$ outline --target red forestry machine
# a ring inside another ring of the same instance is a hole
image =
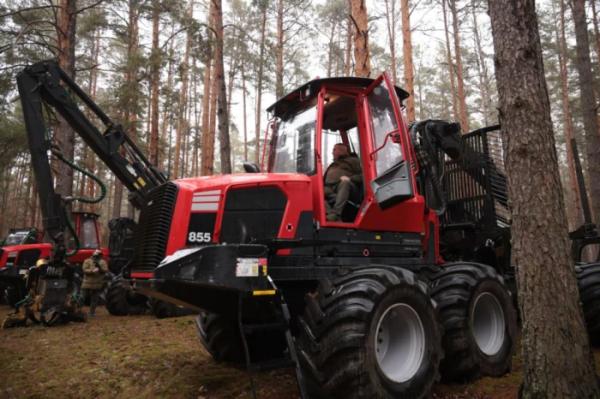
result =
[[[511,284],[509,216],[499,127],[486,128],[461,136],[459,125],[431,119],[407,126],[401,110],[408,93],[392,85],[386,75],[375,78],[331,78],[311,81],[280,99],[268,109],[272,116],[264,172],[256,164],[244,163],[245,174],[198,177],[169,181],[152,167],[130,139],[51,61],[27,67],[17,78],[30,140],[45,138],[41,101],[55,108],[129,189],[131,202],[140,210],[138,223],[130,228],[135,253],[119,286],[131,281],[136,292],[198,311],[197,326],[202,343],[216,360],[242,363],[252,370],[289,365],[296,367],[301,395],[353,398],[381,397],[426,398],[438,377],[463,380],[480,375],[500,376],[510,369],[517,327]],[[362,178],[351,193],[339,221],[327,221],[324,176],[335,143],[344,143],[360,162]],[[105,126],[101,131],[86,118],[73,98],[78,98]],[[46,165],[33,165],[37,177],[49,172]],[[44,208],[45,224],[53,220],[51,210]]]

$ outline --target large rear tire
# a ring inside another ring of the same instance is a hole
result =
[[[581,302],[586,325],[591,344],[595,346],[600,346],[600,263],[594,263],[590,264],[576,265],[576,272]]]
[[[116,276],[109,284],[106,294],[106,307],[110,314],[118,316],[133,315],[138,315],[146,313],[148,309],[147,298],[134,292],[126,281],[120,276]]]
[[[512,358],[515,348],[515,339],[517,328],[517,318],[510,292],[506,287],[501,276],[490,266],[472,263],[446,264],[433,282],[432,294],[437,303],[445,332],[443,340],[445,357],[441,364],[442,377],[449,381],[465,381],[478,377],[479,375],[500,376],[510,371]]]
[[[442,356],[441,335],[434,303],[428,294],[428,286],[408,270],[372,266],[355,269],[342,276],[321,281],[316,292],[306,296],[306,307],[304,316],[299,319],[300,330],[297,341],[299,357],[308,387],[313,395],[331,398],[421,398],[427,396],[438,377],[438,366]]]

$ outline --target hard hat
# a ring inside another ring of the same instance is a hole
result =
[[[36,267],[39,267],[48,264],[48,259],[44,258],[39,258],[36,263]]]

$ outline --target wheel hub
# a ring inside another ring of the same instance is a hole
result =
[[[413,378],[420,368],[424,358],[426,339],[425,333],[421,319],[416,311],[409,304],[397,303],[387,308],[378,320],[375,341],[376,360],[380,369],[387,378],[397,383],[403,383]]]
[[[502,348],[505,338],[506,321],[502,307],[496,297],[490,293],[484,292],[477,296],[475,300],[471,316],[471,323],[474,338],[481,352],[489,356],[496,355]]]

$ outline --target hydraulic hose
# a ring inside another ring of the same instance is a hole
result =
[[[105,198],[107,191],[105,184],[96,176],[89,171],[82,168],[65,158],[59,150],[55,146],[52,150],[53,155],[73,169],[92,179],[100,188],[100,192],[98,196],[94,198],[79,196],[69,198],[69,201],[76,201],[88,204],[97,204]],[[66,256],[74,256],[80,248],[80,243],[76,232],[65,209],[64,212],[64,218],[68,229],[73,237],[75,246],[72,250],[66,253]]]
[[[107,191],[105,184],[96,176],[90,172],[78,166],[64,157],[58,150],[54,149],[53,148],[52,152],[57,158],[70,167],[75,170],[79,172],[93,180],[100,188],[100,193],[96,198],[82,197],[74,197],[70,200],[90,204],[94,204],[98,203],[104,199],[106,195]]]

